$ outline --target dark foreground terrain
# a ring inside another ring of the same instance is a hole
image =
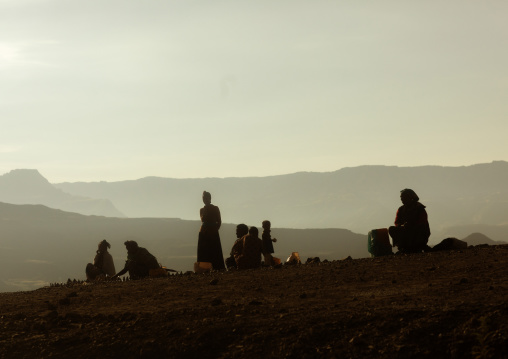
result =
[[[200,275],[179,275],[149,280],[87,284],[80,283],[44,288],[30,292],[0,293],[0,358],[139,358],[313,358],[317,357],[344,358],[508,358],[508,246],[481,246],[458,251],[339,261],[238,272],[229,272]]]

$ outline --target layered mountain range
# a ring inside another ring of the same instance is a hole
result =
[[[399,197],[400,189],[411,188],[416,191],[427,210],[432,233],[431,241],[436,242],[448,236],[459,236],[481,231],[474,228],[482,228],[488,236],[497,240],[505,240],[504,231],[508,221],[508,162],[498,161],[491,163],[460,167],[423,166],[419,167],[369,166],[347,168],[327,173],[316,173],[306,172],[270,177],[179,179],[148,177],[137,180],[116,182],[68,183],[54,184],[56,188],[73,195],[96,199],[106,199],[112,202],[118,210],[128,217],[173,217],[185,219],[199,219],[199,209],[202,205],[201,194],[204,189],[212,193],[212,202],[220,207],[224,222],[259,225],[263,219],[270,219],[274,226],[290,228],[346,228],[358,233],[365,233],[374,228],[385,228],[393,223],[397,208],[401,205]]]
[[[213,203],[220,207],[224,224],[221,230],[223,253],[227,256],[235,239],[235,225],[239,223],[260,226],[262,220],[269,219],[273,225],[272,235],[280,240],[275,245],[275,255],[283,259],[294,251],[300,252],[302,258],[317,256],[331,260],[347,257],[368,257],[366,235],[370,229],[388,227],[393,221],[396,209],[400,206],[399,191],[403,188],[413,188],[427,207],[432,234],[430,244],[436,244],[448,236],[466,240],[470,244],[498,244],[505,241],[508,228],[508,163],[501,161],[465,167],[410,167],[367,166],[348,168],[329,173],[299,173],[282,176],[251,178],[232,178],[176,179],[149,177],[133,181],[52,184],[36,170],[16,170],[0,177],[0,209],[0,291],[26,290],[71,278],[84,278],[85,263],[92,261],[99,241],[105,238],[113,245],[111,250],[118,270],[122,269],[125,258],[124,240],[133,239],[154,253],[162,264],[180,271],[191,270],[195,259],[202,190],[211,191]]]

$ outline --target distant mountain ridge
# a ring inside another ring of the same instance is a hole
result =
[[[49,207],[89,215],[140,218],[180,218],[190,220],[199,220],[199,209],[202,205],[201,194],[204,189],[212,193],[212,202],[220,207],[224,222],[246,224],[259,226],[262,220],[270,219],[274,226],[289,228],[346,228],[358,233],[367,233],[370,229],[388,227],[393,223],[396,209],[400,206],[399,191],[403,188],[413,188],[419,195],[422,203],[427,206],[432,235],[430,241],[435,244],[447,237],[459,237],[474,232],[484,233],[497,242],[507,240],[502,228],[508,221],[508,162],[496,161],[491,163],[457,167],[424,166],[420,167],[366,166],[353,167],[325,173],[304,172],[270,177],[178,179],[154,177],[147,177],[132,181],[51,184],[35,170],[16,170],[0,177],[0,201],[17,204],[43,204]]]
[[[0,201],[15,204],[40,204],[70,212],[74,212],[89,215],[101,215],[113,217],[125,217],[122,213],[116,209],[109,199],[89,198],[82,196],[71,195],[49,183],[37,170],[31,169],[17,169],[0,176]]]
[[[485,235],[481,233],[472,233],[466,237],[462,239],[464,241],[470,246],[486,244],[489,245],[496,245],[507,244],[507,242],[494,241]],[[504,228],[507,229],[508,225]]]
[[[69,183],[59,183],[54,186],[74,195],[108,199],[129,217],[176,217],[186,219],[198,219],[202,190],[212,192],[212,202],[220,207],[224,220],[233,223],[245,222],[259,225],[263,219],[270,219],[277,226],[291,228],[347,228],[358,233],[365,233],[374,228],[385,228],[393,223],[396,210],[400,206],[399,193],[402,188],[413,188],[427,207],[432,234],[431,241],[438,242],[447,236],[456,236],[450,229],[472,225],[502,225],[508,223],[508,161],[495,161],[491,163],[457,167],[424,166],[420,167],[366,166],[346,168],[333,172],[321,173],[304,172],[270,177],[180,179],[148,177],[137,180],[115,182]],[[496,240],[506,239],[491,237]]]

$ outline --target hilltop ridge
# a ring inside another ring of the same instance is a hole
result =
[[[0,293],[0,307],[3,329],[0,333],[1,358],[24,357],[69,357],[78,358],[101,357],[177,358],[188,357],[211,358],[313,358],[330,357],[398,359],[415,358],[506,358],[508,354],[508,309],[506,305],[508,273],[508,246],[480,246],[460,251],[442,252],[339,261],[232,272],[216,272],[206,275],[180,275],[136,281],[102,282],[91,284],[69,283],[28,292]]]

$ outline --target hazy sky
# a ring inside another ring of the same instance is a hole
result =
[[[50,182],[136,179],[147,176],[186,178],[193,177],[265,176],[303,171],[331,171],[346,167],[373,164],[406,166],[435,165],[457,166],[508,159],[508,1],[437,1],[213,0],[0,0],[0,175],[16,168],[37,168]]]

